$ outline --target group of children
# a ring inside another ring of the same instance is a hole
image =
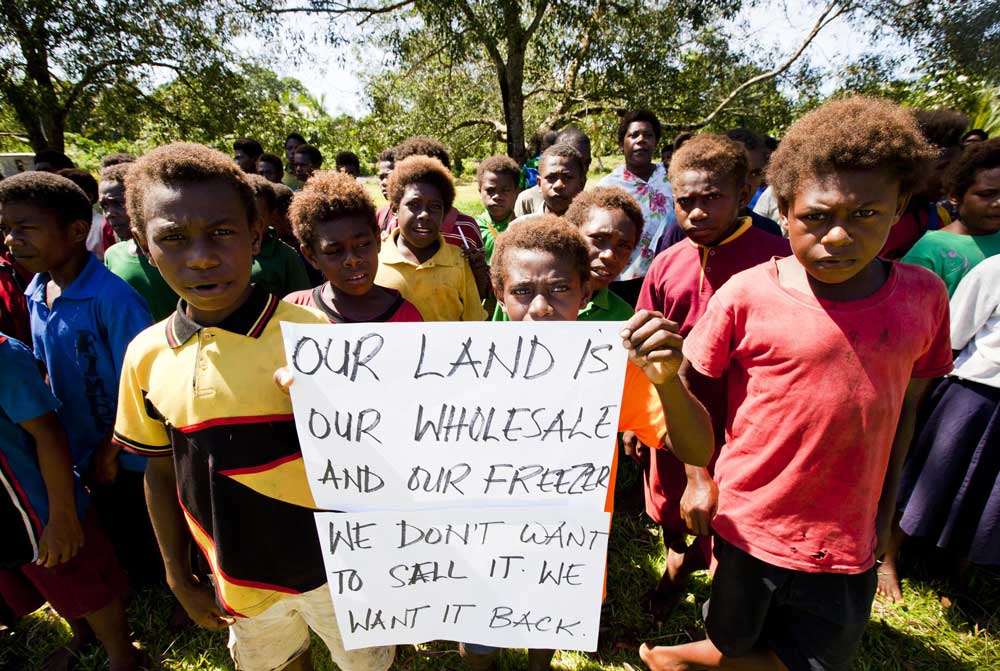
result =
[[[88,248],[94,200],[70,177],[37,170],[0,181],[0,230],[3,234],[0,358],[6,384],[0,386],[0,517],[8,541],[0,551],[2,614],[8,622],[47,601],[73,626],[71,653],[97,638],[115,671],[140,668],[149,662],[131,643],[124,607],[128,587],[165,579],[184,613],[200,627],[226,630],[237,669],[308,669],[311,629],[344,671],[388,669],[395,658],[393,646],[346,651],[334,616],[289,398],[280,323],[586,320],[625,322],[620,337],[629,354],[619,427],[625,452],[643,465],[646,511],[662,528],[667,555],[665,575],[648,596],[651,609],[669,609],[691,571],[712,567],[712,593],[705,610],[706,639],[680,646],[641,647],[640,658],[653,671],[688,669],[847,669],[857,649],[877,590],[899,599],[896,558],[905,535],[926,537],[975,563],[998,564],[996,477],[1000,474],[1000,263],[1000,174],[1000,140],[976,141],[950,158],[942,183],[955,214],[943,228],[924,233],[902,262],[884,260],[886,241],[940,157],[914,113],[882,100],[851,98],[825,104],[794,123],[762,169],[749,135],[698,134],[673,144],[668,166],[653,163],[662,130],[654,115],[639,110],[624,117],[618,135],[627,164],[599,186],[585,190],[591,143],[579,129],[563,130],[537,160],[537,186],[522,191],[522,168],[507,157],[489,157],[476,172],[484,212],[474,219],[456,209],[448,151],[436,140],[417,136],[379,154],[378,174],[388,205],[379,211],[351,169],[322,172],[320,152],[293,133],[284,145],[297,192],[281,205],[285,164],[252,140],[236,141],[233,159],[201,145],[176,143],[103,168],[96,196],[117,240],[98,261]],[[748,207],[754,192],[773,194],[787,239],[756,220]],[[495,669],[498,650],[466,641],[459,649],[472,669]],[[529,669],[549,669],[554,651],[531,650]],[[607,504],[613,500],[616,445]]]

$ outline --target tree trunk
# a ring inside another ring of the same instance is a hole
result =
[[[505,121],[507,129],[507,155],[522,165],[526,158],[524,115],[523,73],[524,67],[524,49],[512,44],[504,73],[500,73],[504,79],[501,85],[505,92],[503,99]]]

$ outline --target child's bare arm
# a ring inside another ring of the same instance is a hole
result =
[[[72,559],[83,544],[83,532],[77,512],[71,460],[67,437],[54,412],[50,412],[18,424],[33,437],[36,446],[39,468],[45,485],[49,508],[49,518],[40,540],[36,564],[49,568]]]
[[[912,378],[906,390],[902,408],[893,443],[879,503],[876,531],[877,535],[876,560],[884,554],[889,539],[897,501],[899,480],[904,461],[914,437],[917,412],[926,394],[932,385],[933,379]]]
[[[677,331],[678,326],[657,312],[639,310],[626,324],[621,334],[624,346],[628,350],[630,362],[639,367],[656,388],[666,416],[669,441],[672,451],[683,462],[699,466],[706,466],[711,458],[714,438],[710,417],[702,404],[690,391],[677,374],[683,360],[682,348],[683,339]]]
[[[223,614],[217,605],[211,588],[196,581],[189,566],[189,555],[190,533],[186,526],[178,499],[176,475],[172,458],[158,457],[148,459],[145,475],[145,495],[153,528],[161,550],[168,584],[193,621],[204,628],[216,630],[231,625],[233,620]]]

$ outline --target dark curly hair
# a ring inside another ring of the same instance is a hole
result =
[[[1000,167],[1000,138],[994,138],[983,142],[974,143],[965,148],[958,158],[952,162],[944,176],[945,191],[949,197],[960,201],[976,179],[976,174],[981,171],[994,169]]]
[[[660,122],[656,114],[648,110],[639,109],[628,112],[621,119],[618,128],[618,144],[622,144],[631,124],[637,122],[644,122],[648,123],[652,126],[655,142],[658,143],[661,137],[662,127]]]
[[[521,250],[540,250],[551,254],[556,258],[569,259],[582,284],[588,283],[590,278],[590,262],[587,244],[577,228],[561,217],[550,214],[540,214],[515,222],[497,237],[491,260],[491,278],[496,294],[501,295],[507,276],[507,264],[512,251]]]
[[[889,172],[899,180],[901,195],[909,194],[920,188],[935,153],[922,134],[913,113],[887,100],[856,96],[829,102],[802,117],[791,126],[772,157],[768,167],[767,180],[782,207],[787,206],[805,180],[842,170],[883,170]]]
[[[398,162],[412,156],[424,156],[438,159],[449,171],[451,167],[450,155],[444,144],[433,138],[425,136],[414,136],[405,140],[394,148],[395,161]]]
[[[918,110],[914,113],[921,131],[928,142],[938,148],[946,149],[960,146],[962,138],[970,123],[970,118],[965,114],[955,110],[939,108],[931,110]]]
[[[247,137],[234,140],[233,147],[234,150],[240,150],[256,160],[259,157],[265,152],[260,142],[253,138]]]
[[[77,168],[66,168],[58,171],[56,174],[67,178],[81,188],[85,193],[92,204],[96,204],[99,197],[99,190],[97,181],[90,172]]]
[[[485,159],[478,165],[476,177],[478,185],[481,187],[483,178],[486,173],[492,173],[498,176],[507,176],[514,180],[515,186],[518,184],[520,176],[520,168],[514,160],[505,155],[495,155]]]
[[[314,167],[320,167],[323,162],[323,157],[321,151],[317,148],[308,144],[303,144],[296,147],[293,154],[303,154],[307,156]]]
[[[277,209],[278,205],[276,194],[272,183],[263,176],[256,174],[248,174],[247,178],[254,190],[255,197],[262,200],[269,211],[273,212]],[[257,212],[260,217],[263,213]]]
[[[253,225],[258,219],[254,190],[243,171],[228,156],[217,150],[196,143],[172,143],[155,149],[144,155],[131,165],[126,181],[126,206],[133,227],[144,237],[147,218],[145,211],[145,195],[154,184],[175,185],[195,184],[218,179],[233,188],[243,204],[249,226]]]
[[[101,161],[101,165],[102,169],[116,165],[132,163],[136,160],[135,157],[127,153],[121,152],[104,155]]]
[[[691,170],[707,172],[714,175],[729,176],[739,185],[746,183],[749,170],[749,160],[743,144],[727,135],[704,133],[694,136],[683,144],[673,155],[668,172],[668,178],[673,182],[682,172]]]
[[[394,163],[396,159],[395,150],[397,149],[394,147],[388,147],[380,152],[377,158],[378,163],[385,162]]]
[[[444,210],[446,214],[451,208],[455,198],[454,182],[450,173],[437,159],[421,155],[415,155],[398,161],[388,180],[387,189],[388,199],[394,212],[397,210],[407,186],[417,183],[424,183],[429,184],[437,188],[442,196]]]
[[[557,157],[569,159],[576,167],[580,176],[585,178],[586,174],[586,167],[584,159],[577,149],[567,144],[554,144],[548,148],[542,153],[538,164],[540,173],[542,164],[548,159],[553,157]]]
[[[128,172],[133,162],[125,162],[113,164],[102,169],[100,176],[100,181],[105,182],[116,182],[124,184]]]
[[[617,187],[599,187],[581,192],[574,200],[564,215],[567,222],[578,228],[584,225],[588,221],[591,209],[596,208],[607,210],[621,210],[632,223],[634,227],[636,236],[636,243],[641,239],[644,223],[643,213],[636,199],[626,191]]]
[[[31,204],[39,208],[53,212],[61,225],[67,226],[75,221],[81,220],[90,223],[92,219],[92,205],[83,189],[69,179],[54,173],[39,171],[28,171],[11,176],[0,181],[0,205],[18,202]]]
[[[377,223],[374,203],[364,187],[348,174],[334,171],[322,171],[314,174],[302,189],[294,195],[288,214],[294,234],[301,244],[312,249],[315,242],[315,228],[318,223],[331,221],[348,217],[360,217],[365,219],[377,238],[380,233]]]

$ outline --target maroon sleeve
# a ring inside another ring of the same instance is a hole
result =
[[[949,304],[946,287],[939,278],[933,277],[934,283],[932,288],[930,313],[935,315],[928,349],[924,353],[914,364],[911,377],[916,378],[931,378],[944,376],[953,370],[953,360],[950,333],[950,321]]]

